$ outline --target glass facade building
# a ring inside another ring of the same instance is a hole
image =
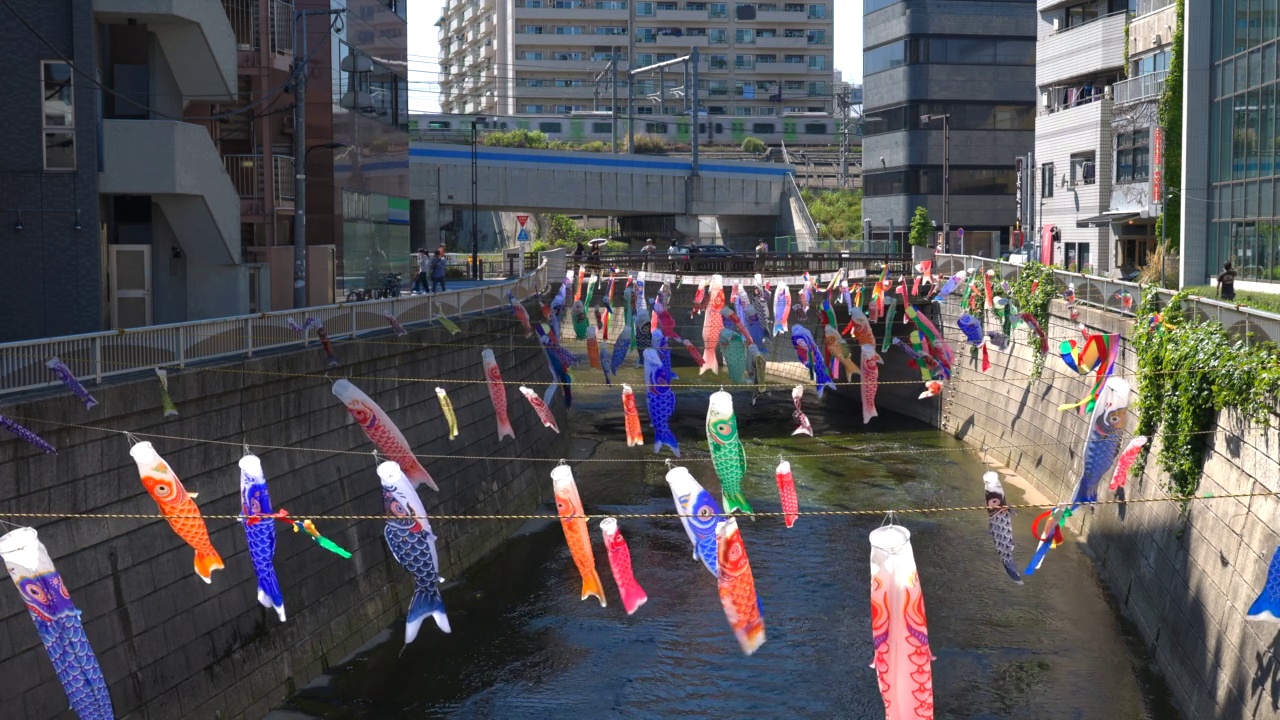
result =
[[[1207,226],[1205,241],[1207,275],[1215,274],[1225,261],[1234,261],[1241,280],[1280,282],[1280,197],[1280,120],[1277,116],[1277,104],[1280,100],[1280,52],[1277,29],[1277,0],[1241,0],[1237,2],[1212,2],[1212,29],[1209,41],[1211,103],[1209,115]],[[1199,201],[1188,192],[1187,204]],[[1196,285],[1198,277],[1183,280]]]
[[[905,10],[904,3],[869,0],[864,4],[864,217],[872,222],[872,238],[903,241],[916,206],[924,206],[940,229],[949,219],[954,249],[959,250],[957,230],[964,229],[965,252],[994,255],[1008,249],[1010,230],[1016,222],[1016,157],[1026,155],[1034,146],[1036,103],[1036,5],[1031,1],[911,2]],[[943,203],[945,151],[950,155],[949,203]],[[950,131],[949,148],[944,148],[944,123],[939,116],[946,116]]]

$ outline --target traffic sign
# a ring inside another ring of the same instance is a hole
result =
[[[519,231],[517,237],[517,241],[522,243],[529,242],[531,238],[527,229],[522,227]]]
[[[526,214],[519,214],[515,216],[522,230],[525,226],[530,216]]]
[[[964,234],[964,232],[963,228],[957,228],[956,232],[959,237],[962,238]]]

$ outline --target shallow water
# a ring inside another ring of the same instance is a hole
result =
[[[557,522],[533,522],[480,565],[447,585],[444,592],[454,634],[443,636],[428,622],[414,645],[401,654],[402,625],[391,628],[388,640],[358,653],[285,703],[276,717],[357,720],[424,718],[554,718],[586,713],[617,718],[730,717],[883,718],[883,708],[871,662],[867,533],[884,522],[881,516],[808,516],[788,530],[778,517],[739,521],[763,606],[768,640],[753,657],[743,657],[721,610],[715,579],[692,556],[691,545],[678,519],[619,521],[649,601],[630,618],[621,607],[594,520],[590,527],[609,606],[579,599],[581,582]],[[928,613],[938,718],[1002,719],[1177,718],[1138,641],[1126,630],[1088,558],[1072,542],[1052,552],[1042,569],[1022,587],[1009,582],[991,543],[985,512],[898,516],[911,532]],[[823,407],[808,393],[805,406],[818,437],[792,437],[790,396],[776,390],[752,408],[749,391],[738,391],[734,400],[749,459],[744,491],[759,511],[779,511],[774,473],[779,454],[792,462],[802,510],[981,505],[983,465],[958,442],[933,429],[884,416],[864,431],[859,408],[838,398]],[[577,484],[588,513],[670,512],[673,508],[662,462],[577,463]],[[618,394],[603,387],[576,390],[572,422],[577,458],[653,460],[651,452],[626,447]],[[719,487],[706,456],[703,423],[709,389],[679,389],[676,428],[691,473],[715,495]],[[1031,555],[1028,512],[1014,518],[1020,565]],[[1023,501],[1019,491],[1006,485],[1011,504]],[[686,367],[676,371],[691,381],[695,371]],[[631,377],[639,399],[643,382]]]

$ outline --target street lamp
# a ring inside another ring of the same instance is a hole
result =
[[[485,122],[485,118],[480,115],[471,119],[471,165],[472,247],[472,280],[478,280],[482,278],[478,255],[478,208],[477,196],[478,140],[477,131],[478,125]]]
[[[949,172],[950,166],[949,151],[950,113],[926,114],[920,116],[921,125],[927,126],[932,120],[943,120],[943,201],[944,205],[943,216],[943,246],[945,251],[950,252],[949,237]]]
[[[307,149],[303,159],[304,165],[312,152],[318,149],[336,150],[348,147],[345,143],[335,142],[312,145]]]

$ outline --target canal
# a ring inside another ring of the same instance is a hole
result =
[[[609,598],[608,608],[578,598],[581,585],[558,522],[532,522],[480,565],[448,583],[444,591],[453,635],[428,627],[402,654],[400,624],[292,696],[270,720],[406,720],[410,718],[729,717],[884,718],[871,658],[868,535],[884,518],[863,516],[809,517],[786,530],[780,517],[740,521],[767,627],[768,642],[752,657],[743,656],[723,615],[714,578],[692,556],[690,543],[678,519],[620,520],[648,603],[629,618],[621,606],[594,520],[591,525],[597,564]],[[1020,587],[1009,582],[993,549],[985,512],[899,516],[911,533],[928,612],[937,718],[1066,720],[1104,718],[1165,720],[1178,717],[1138,638],[1123,621],[1091,563],[1074,542],[1054,552],[1040,572]],[[982,505],[982,464],[962,444],[936,430],[886,414],[866,431],[859,407],[840,398],[822,407],[807,393],[806,407],[817,437],[793,437],[790,397],[776,389],[753,409],[746,390],[733,394],[749,461],[745,492],[758,510],[779,510],[773,471],[780,455],[792,462],[802,510]],[[650,451],[627,448],[617,390],[580,387],[571,413],[575,458],[620,462],[579,462],[573,470],[588,513],[672,512],[673,506],[663,466]],[[680,388],[674,428],[692,474],[717,496],[718,484],[705,454],[704,420],[710,388]],[[1015,516],[1019,564],[1030,559],[1029,511]],[[1011,503],[1023,502],[1022,492],[1005,483]],[[697,382],[694,368],[676,368],[685,381]],[[643,383],[637,371],[629,379],[641,397]]]

